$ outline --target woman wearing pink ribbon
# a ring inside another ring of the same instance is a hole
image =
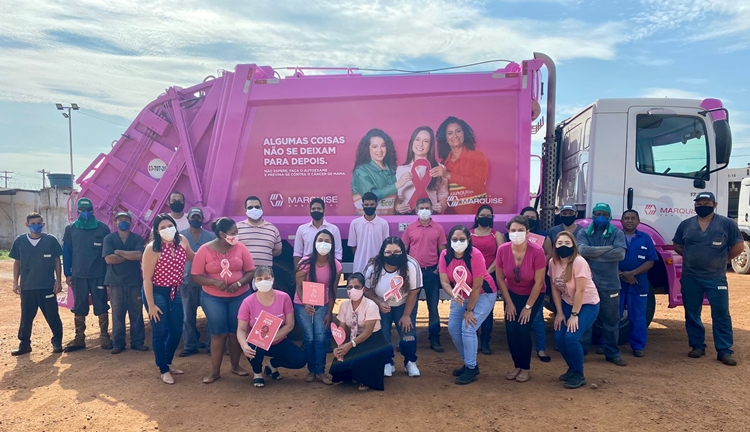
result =
[[[439,261],[439,269],[441,284],[446,293],[452,298],[448,325],[449,333],[464,362],[462,367],[454,370],[453,374],[456,378],[455,383],[461,385],[468,384],[478,379],[477,350],[478,344],[477,331],[494,307],[497,297],[497,287],[487,271],[484,258],[480,250],[473,247],[470,233],[467,227],[458,224],[449,231],[447,248],[442,252]]]
[[[445,168],[436,161],[436,154],[434,132],[430,127],[421,126],[414,131],[410,139],[405,163],[396,169],[396,178],[401,179],[405,175],[406,183],[399,187],[396,200],[396,213],[403,214],[411,214],[416,207],[417,199],[426,197],[433,203],[432,211],[436,214],[442,214],[447,207],[448,183],[442,177],[440,167]]]
[[[239,366],[242,350],[236,338],[228,336],[236,333],[238,324],[238,313],[243,300],[250,295],[249,283],[253,278],[255,268],[252,257],[246,247],[238,242],[237,236],[238,232],[235,222],[229,218],[223,217],[213,222],[212,227],[217,238],[201,246],[195,256],[191,271],[193,281],[202,286],[201,305],[205,313],[211,336],[211,350],[212,372],[202,380],[208,385],[220,377],[220,370],[226,344],[228,338],[232,373],[245,377],[249,373]]]

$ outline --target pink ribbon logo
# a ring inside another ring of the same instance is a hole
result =
[[[428,197],[427,188],[432,178],[429,174],[429,170],[432,168],[429,162],[425,159],[414,160],[411,168],[412,182],[414,184],[415,190],[409,202],[409,205],[412,209],[416,207],[416,203],[418,199]],[[421,178],[416,168],[424,166],[425,170],[424,174]]]
[[[468,276],[468,272],[464,266],[456,266],[453,271],[453,277],[455,281],[455,285],[452,291],[454,297],[458,298],[465,299],[469,297],[471,293],[471,287],[466,283]]]
[[[225,279],[232,276],[232,272],[229,270],[230,264],[228,260],[226,259],[222,259],[220,263],[222,270],[219,276]]]
[[[386,292],[384,296],[384,300],[388,300],[391,298],[395,298],[396,301],[400,301],[403,297],[402,292],[401,294],[401,289],[403,285],[403,278],[400,276],[394,276],[390,282],[390,289]]]

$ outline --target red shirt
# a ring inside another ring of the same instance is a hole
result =
[[[422,268],[434,266],[438,264],[438,247],[446,245],[447,241],[446,234],[442,225],[431,219],[427,225],[423,225],[420,221],[414,222],[407,227],[402,235],[402,239],[409,255],[416,259],[419,264]]]
[[[175,247],[173,243],[169,242],[162,242],[162,251],[159,256],[156,263],[152,280],[153,286],[164,287],[178,287],[182,285],[184,268],[186,263],[186,252],[181,246]]]
[[[489,171],[487,158],[484,153],[478,150],[471,150],[464,148],[457,160],[452,161],[450,153],[445,159],[444,164],[451,175],[449,186],[449,197],[456,197],[458,200],[458,205],[454,207],[449,207],[446,211],[447,214],[471,214],[476,212],[480,205],[477,201],[486,196],[486,183]]]
[[[479,249],[485,260],[486,267],[489,268],[495,260],[498,246],[497,245],[496,235],[497,231],[491,228],[490,234],[485,236],[476,236],[474,233],[475,229],[470,229],[473,248]]]
[[[503,270],[505,282],[509,290],[518,295],[529,295],[535,283],[535,272],[540,269],[546,269],[546,257],[542,246],[527,241],[527,249],[519,268],[519,278],[520,282],[516,282],[515,273],[515,260],[511,248],[513,243],[509,242],[504,243],[498,248],[496,256],[496,267]],[[545,292],[546,286],[542,282],[542,287],[540,292]]]

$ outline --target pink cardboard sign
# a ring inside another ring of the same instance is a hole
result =
[[[279,330],[282,325],[283,320],[265,311],[262,310],[256,322],[249,333],[247,340],[248,344],[249,344],[267,351],[269,349]]]
[[[331,323],[331,332],[333,337],[337,344],[337,346],[341,346],[344,342],[346,338],[345,331],[334,323]]]
[[[321,283],[312,282],[304,281],[302,286],[303,296],[302,300],[303,304],[309,304],[315,306],[323,306],[325,302],[325,285]]]
[[[529,232],[527,235],[527,240],[540,246],[544,246],[543,245],[545,238],[545,237],[540,235]]]

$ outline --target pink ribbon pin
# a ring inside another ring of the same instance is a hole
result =
[[[401,289],[403,285],[403,278],[400,276],[396,276],[391,279],[390,284],[390,289],[386,292],[384,296],[384,300],[388,300],[391,298],[395,298],[396,301],[400,301],[403,296],[401,292]]]
[[[226,259],[222,259],[220,263],[222,270],[219,276],[225,279],[232,276],[232,272],[229,270],[230,264],[228,260]]]
[[[465,299],[469,297],[471,293],[471,287],[466,283],[468,276],[468,272],[464,266],[457,266],[453,271],[453,276],[455,281],[455,285],[452,291],[454,297],[459,298]]]

